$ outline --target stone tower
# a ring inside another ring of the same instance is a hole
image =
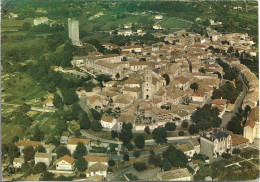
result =
[[[145,71],[144,74],[144,81],[142,87],[142,93],[143,99],[147,100],[151,100],[153,97],[153,91],[154,87],[153,89],[152,78],[152,70],[149,68],[147,68],[143,71]]]
[[[76,20],[69,18],[68,19],[68,29],[69,37],[72,41],[72,44],[76,46],[82,46],[82,44],[79,39],[79,22]]]

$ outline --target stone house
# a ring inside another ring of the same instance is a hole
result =
[[[25,160],[24,162],[24,158],[18,157],[20,158],[14,158],[13,163],[13,167],[16,168],[21,168],[22,164],[24,164]]]
[[[48,153],[41,153],[37,152],[35,155],[34,160],[35,158],[35,165],[40,162],[45,163],[47,167],[49,166],[52,160],[52,155]]]
[[[76,149],[77,145],[79,142],[83,143],[83,144],[86,148],[88,153],[89,151],[91,146],[89,145],[91,145],[91,141],[90,139],[74,138],[70,138],[67,144],[67,147],[70,151],[72,155]]]
[[[88,167],[90,167],[95,164],[100,163],[104,165],[108,166],[108,157],[104,156],[92,156],[88,155],[83,157],[85,158],[85,159],[88,163]]]
[[[95,175],[103,176],[102,177],[103,179],[107,177],[107,174],[108,166],[101,163],[102,162],[97,162],[99,163],[94,164],[87,168],[86,172],[85,170],[86,176],[87,178],[91,177]]]
[[[162,172],[157,173],[157,177],[159,180],[160,181],[191,181],[192,179],[192,175],[188,170],[187,168],[182,168],[178,169]]]
[[[102,116],[101,120],[101,124],[103,128],[105,128],[112,129],[115,125],[117,123],[117,119],[110,117],[106,116]]]
[[[75,159],[69,156],[70,155],[66,155],[62,157],[57,160],[56,165],[56,170],[74,170],[74,165]]]
[[[251,144],[255,139],[258,139],[259,141],[259,107],[255,107],[257,108],[253,108],[248,116],[247,120],[244,126],[244,132],[243,136],[248,139]]]

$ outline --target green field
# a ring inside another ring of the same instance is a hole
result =
[[[158,24],[165,28],[170,29],[176,29],[189,28],[192,24],[183,20],[175,18],[167,18],[165,19],[164,19],[160,22]]]

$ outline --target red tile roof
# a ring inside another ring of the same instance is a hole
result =
[[[56,163],[57,163],[64,160],[65,161],[71,164],[73,164],[75,160],[75,159],[68,155],[66,155],[58,159]]]
[[[35,141],[23,140],[21,140],[17,142],[16,145],[18,147],[25,146],[23,147],[30,146],[36,147],[42,144],[40,143],[42,142]]]
[[[75,138],[71,138],[71,140],[70,138],[67,144],[68,145],[76,145],[80,142],[84,144],[85,145],[87,145],[90,141],[90,139]]]

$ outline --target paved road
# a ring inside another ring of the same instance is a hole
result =
[[[245,96],[246,96],[248,89],[242,78],[240,74],[239,73],[239,77],[243,84],[243,90],[239,96],[238,97],[234,105],[234,107],[232,111],[233,112],[228,113],[227,111],[223,116],[222,119],[222,123],[220,127],[224,129],[225,132],[227,129],[227,125],[228,123],[235,114],[236,113],[238,112],[238,109],[241,105],[243,101]]]

